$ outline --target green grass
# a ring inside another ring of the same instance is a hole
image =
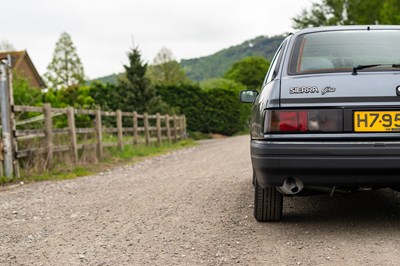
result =
[[[187,140],[183,140],[176,143],[165,143],[159,146],[153,142],[149,145],[141,144],[135,146],[131,145],[126,145],[123,151],[119,151],[118,148],[114,147],[109,149],[109,152],[112,160],[119,159],[124,161],[128,161],[132,159],[137,159],[137,157],[144,157],[155,156],[169,152],[175,150],[187,147],[194,146],[195,144],[194,140],[189,139]]]
[[[153,157],[173,151],[188,147],[195,146],[196,142],[192,138],[174,143],[164,143],[159,146],[155,143],[151,143],[150,145],[140,144],[134,146],[132,145],[126,145],[122,151],[120,151],[115,147],[105,150],[105,154],[104,158],[100,163],[72,166],[60,164],[53,169],[41,174],[31,174],[28,176],[22,168],[21,170],[21,178],[17,180],[18,179],[7,180],[4,176],[0,176],[0,185],[11,184],[23,181],[26,182],[30,182],[50,180],[65,180],[94,174],[122,165],[136,163],[146,158]]]
[[[72,179],[78,177],[86,176],[94,173],[90,167],[79,166],[75,166],[70,169],[67,168],[49,171],[43,174],[33,175],[26,178],[22,178],[23,181],[27,181],[30,182],[35,181],[56,180],[63,180]]]

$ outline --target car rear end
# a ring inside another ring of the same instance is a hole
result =
[[[285,57],[282,58],[279,81],[279,105],[263,107],[262,114],[261,137],[253,138],[251,145],[252,162],[258,185],[262,188],[275,187],[282,194],[296,194],[304,187],[367,187],[396,186],[400,185],[400,69],[398,65],[400,61],[400,27],[373,27],[361,26],[359,27],[340,27],[313,29],[301,31],[293,35],[287,45]]]

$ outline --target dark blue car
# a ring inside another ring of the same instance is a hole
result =
[[[271,64],[260,93],[256,91],[242,91],[240,95],[241,101],[253,103],[253,110],[251,122],[251,156],[254,173],[255,196],[254,215],[259,222],[278,221],[282,216],[283,196],[314,191],[334,193],[339,191],[347,192],[368,188],[390,187],[396,189],[400,186],[400,26],[339,26],[304,29],[288,36],[280,46]]]

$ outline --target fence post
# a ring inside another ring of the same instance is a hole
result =
[[[160,113],[157,113],[156,116],[156,120],[157,136],[157,144],[160,145],[161,145],[161,140],[162,142],[161,135],[161,120]]]
[[[136,111],[134,112],[133,113],[133,135],[134,139],[133,143],[136,144],[140,143],[139,142],[138,129],[138,116]]]
[[[150,141],[149,126],[148,114],[146,113],[143,114],[144,125],[145,137],[146,145],[149,145]]]
[[[187,137],[187,134],[186,129],[187,131],[186,126],[186,117],[187,116],[183,115],[183,129],[184,139],[188,138]]]
[[[118,148],[121,152],[122,151],[124,147],[123,142],[123,131],[122,118],[122,114],[121,110],[117,110],[116,112],[117,126],[117,130],[118,144]]]
[[[177,140],[180,140],[181,138],[181,131],[180,120],[180,116],[178,116],[176,117],[177,121]]]
[[[179,116],[179,122],[180,140],[183,140],[184,139],[184,135],[183,122],[183,116]]]
[[[167,113],[167,115],[165,115],[165,120],[167,135],[168,141],[170,144],[172,140],[171,138],[171,134],[170,121],[170,117]]]
[[[68,125],[69,129],[70,143],[70,148],[71,158],[74,164],[76,164],[78,161],[78,157],[77,138],[76,134],[75,117],[75,112],[73,107],[68,107],[67,110]]]
[[[50,166],[52,162],[54,149],[53,142],[52,122],[51,111],[51,106],[48,102],[43,105],[44,123],[45,144],[45,147],[47,155],[45,166],[46,168]]]
[[[3,166],[2,162],[4,161],[3,152],[3,142],[1,138],[0,141],[0,176],[4,176]]]
[[[13,161],[12,136],[10,120],[10,116],[11,108],[9,100],[9,91],[7,77],[7,66],[0,62],[0,93],[1,115],[2,133],[4,149],[4,169],[5,175],[7,179],[12,179],[13,175]]]
[[[174,142],[178,141],[177,140],[177,121],[176,116],[174,113],[173,120],[173,124],[174,138]]]
[[[100,161],[103,155],[102,136],[102,131],[101,114],[101,110],[99,109],[97,109],[95,115],[95,123],[96,141],[96,151],[97,159]]]

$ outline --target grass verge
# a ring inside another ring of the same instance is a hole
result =
[[[190,131],[189,134],[190,138],[192,138],[194,140],[199,140],[210,139],[212,138],[212,134],[210,133],[204,133],[196,131]]]
[[[118,148],[110,148],[106,150],[104,158],[101,162],[93,164],[81,164],[76,166],[72,166],[60,164],[53,169],[41,174],[31,174],[28,176],[22,168],[21,173],[21,178],[19,179],[8,180],[4,177],[0,177],[0,185],[12,184],[19,182],[29,182],[49,180],[65,180],[95,174],[119,166],[129,164],[133,164],[147,158],[158,156],[176,150],[197,145],[195,141],[191,139],[183,140],[176,143],[164,143],[160,146],[154,143],[149,145],[141,144],[133,146],[126,145],[122,151],[119,151]]]

